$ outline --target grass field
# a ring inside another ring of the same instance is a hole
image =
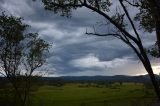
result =
[[[149,106],[147,105],[151,103],[150,102],[154,101],[156,96],[155,95],[152,89],[147,89],[142,85],[144,84],[125,83],[121,85],[116,84],[111,87],[107,87],[103,86],[99,87],[92,87],[94,86],[88,87],[80,87],[80,84],[67,84],[61,87],[49,86],[44,86],[40,87],[37,91],[33,92],[33,106]]]

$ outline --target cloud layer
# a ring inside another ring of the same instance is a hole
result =
[[[114,75],[118,74],[133,75],[141,74],[145,73],[144,69],[142,65],[137,58],[133,51],[124,44],[124,43],[117,39],[110,37],[101,37],[89,36],[85,35],[86,29],[90,31],[90,27],[95,26],[97,22],[104,21],[103,17],[100,16],[85,8],[79,9],[75,11],[74,10],[71,18],[62,17],[49,11],[45,11],[43,8],[43,4],[37,0],[36,2],[32,2],[32,0],[15,0],[17,1],[9,0],[0,0],[0,7],[1,11],[4,11],[9,14],[22,17],[24,18],[24,22],[31,25],[31,31],[38,32],[41,37],[49,42],[53,43],[53,46],[47,60],[48,60],[48,65],[40,69],[43,70],[49,70],[48,76],[75,75],[73,76],[88,75]],[[154,43],[155,39],[156,38],[145,35],[144,40],[147,41],[146,46],[149,46]],[[107,28],[105,27],[99,27],[98,32],[105,33]]]

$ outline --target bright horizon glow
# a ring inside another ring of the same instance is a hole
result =
[[[154,73],[154,74],[158,74],[159,76],[160,72],[160,66],[152,66]]]
[[[154,74],[155,74],[159,75],[160,73],[160,66],[152,66],[152,67]],[[149,74],[146,72],[144,73],[140,73],[136,74],[136,76]]]

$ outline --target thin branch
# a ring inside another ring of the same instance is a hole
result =
[[[139,40],[136,40],[138,39],[128,33],[127,31],[118,24],[110,17],[105,13],[89,5],[85,3],[84,6],[98,13],[108,20],[118,29],[122,32],[129,38],[133,40],[137,45],[139,44]]]
[[[144,65],[147,60],[148,62],[148,58],[146,54],[143,46],[139,35],[134,25],[132,20],[131,19],[127,10],[125,6],[123,5],[122,0],[119,0],[121,5],[123,8],[127,16],[127,17],[129,20],[136,35],[139,42],[138,42],[136,43],[134,40],[132,39],[134,42],[135,43],[137,44],[137,47],[139,48],[140,54],[138,51],[130,42],[129,45],[134,51],[135,51],[137,55],[143,63]],[[125,34],[124,32],[124,36],[127,37],[129,37]],[[143,53],[143,57],[142,55]]]
[[[137,2],[137,4],[132,3],[127,0],[123,0],[126,2],[130,5],[134,7],[139,7],[140,6]]]
[[[122,0],[119,0],[120,3],[129,21],[137,37],[140,43],[141,41],[140,37],[137,31],[133,22],[126,8],[122,2]]]
[[[90,35],[103,36],[122,36],[118,34],[111,34],[113,33],[106,34],[102,34],[94,33],[90,33],[86,32],[85,34]]]
[[[142,55],[141,54],[137,49],[127,38],[122,38],[124,37],[120,36],[121,40],[133,49],[139,58],[142,62],[143,64],[145,62]]]
[[[123,36],[119,34],[115,34],[117,33],[113,34],[111,33],[107,34],[103,34],[91,33],[86,32],[87,35],[91,35],[102,36],[112,36],[122,40],[122,41],[131,47],[135,52],[141,61],[144,63],[144,60],[141,54],[142,53],[138,53],[140,52],[135,48],[137,47],[134,47],[134,46],[124,34],[125,39],[124,37],[123,39]]]
[[[4,73],[0,72],[1,75],[5,77],[7,77]]]
[[[113,34],[111,33],[107,34],[103,34],[91,33],[86,32],[85,34],[89,35],[102,36],[100,37],[108,36],[112,36],[118,38],[119,40],[121,35],[119,34]]]

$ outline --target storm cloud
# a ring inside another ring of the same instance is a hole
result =
[[[32,2],[32,0],[0,0],[0,6],[1,12],[4,11],[8,14],[24,18],[24,22],[30,25],[33,32],[38,32],[41,37],[51,43],[53,43],[53,47],[50,50],[49,55],[47,59],[48,64],[40,70],[45,70],[45,69],[49,70],[48,76],[61,76],[68,75],[72,76],[91,75],[118,75],[122,74],[127,75],[133,75],[144,74],[145,70],[135,54],[130,48],[121,41],[115,38],[111,37],[100,37],[85,35],[86,29],[90,31],[90,27],[95,26],[97,22],[104,21],[103,17],[102,17],[91,11],[85,8],[78,9],[72,13],[72,17],[70,18],[63,17],[50,11],[44,10],[43,4],[38,0],[36,2]],[[152,36],[145,35],[144,39],[146,47],[151,46],[155,41],[155,37],[150,37]],[[105,27],[99,27],[98,31],[104,33],[105,33],[107,28]],[[130,33],[133,31],[129,29]],[[143,31],[139,33],[144,33]]]

